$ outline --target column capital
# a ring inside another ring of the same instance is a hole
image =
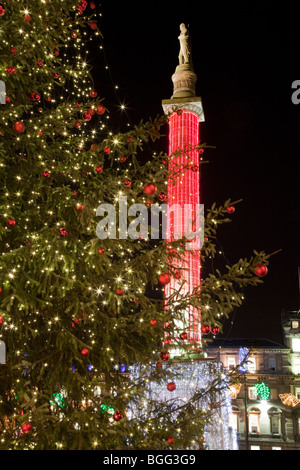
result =
[[[198,115],[199,122],[204,122],[205,119],[201,97],[194,97],[190,98],[173,98],[166,100],[162,100],[162,105],[164,113],[168,116],[172,114],[181,110],[185,110],[193,112]]]

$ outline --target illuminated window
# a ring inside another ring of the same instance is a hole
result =
[[[292,370],[294,374],[300,374],[300,358],[293,358],[293,361]]]
[[[229,426],[234,430],[232,431],[238,432],[238,419],[240,411],[238,407],[234,406],[232,408],[232,414],[230,415],[230,419]]]
[[[297,321],[293,321],[291,322],[292,328],[293,329],[298,329],[299,327],[299,322]]]
[[[260,430],[259,426],[260,410],[256,408],[251,408],[249,411],[248,417],[249,427],[249,432],[252,434],[259,434]]]
[[[300,338],[292,338],[292,352],[300,352]]]
[[[272,450],[281,450],[281,447],[272,447]]]
[[[248,393],[249,399],[257,399],[257,388],[255,387],[249,387],[248,389]]]
[[[297,399],[300,399],[300,388],[298,387],[296,387],[295,390],[295,395]]]
[[[236,366],[236,360],[234,356],[232,357],[228,357],[228,369],[230,370],[235,368]]]
[[[255,372],[256,368],[255,358],[254,357],[250,357],[247,363],[247,368],[248,372]]]
[[[250,450],[260,450],[260,446],[255,445],[251,445],[250,448]]]

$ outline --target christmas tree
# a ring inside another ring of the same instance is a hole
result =
[[[0,230],[1,258],[0,281],[0,339],[6,347],[6,359],[0,369],[0,449],[110,449],[201,448],[205,424],[210,418],[210,412],[198,406],[200,400],[226,388],[221,369],[207,390],[194,390],[191,399],[180,405],[171,399],[158,400],[149,393],[149,384],[166,384],[170,396],[176,385],[176,359],[168,350],[180,348],[181,358],[190,357],[191,347],[174,318],[179,319],[187,305],[197,306],[202,312],[203,333],[217,332],[234,307],[242,304],[244,287],[258,284],[267,270],[268,256],[256,252],[249,260],[242,259],[222,272],[207,273],[200,290],[179,300],[169,299],[166,309],[161,275],[174,275],[164,240],[146,233],[149,227],[144,217],[124,214],[125,202],[136,205],[136,215],[142,206],[149,209],[165,200],[168,157],[163,153],[149,152],[149,145],[160,138],[167,118],[159,117],[132,127],[125,133],[113,133],[107,124],[108,106],[95,88],[88,58],[88,41],[98,41],[100,36],[94,2],[32,0],[29,8],[24,1],[9,0],[0,4],[2,43],[0,65],[1,77],[6,89],[5,105],[1,105],[0,136],[1,219]],[[230,219],[228,214],[234,212],[234,203],[227,201],[220,207],[213,206],[206,215],[204,245],[202,249],[203,264],[216,255],[217,227]],[[172,246],[179,257],[186,240],[177,240]],[[101,219],[105,210],[114,212],[115,219]]]

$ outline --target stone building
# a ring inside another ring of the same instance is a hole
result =
[[[233,339],[215,338],[211,344],[206,349],[208,357],[214,357],[220,360],[226,370],[238,368],[241,373],[241,381],[231,388],[232,394],[232,420],[230,424],[237,434],[239,450],[300,450],[300,311],[282,312],[281,318],[283,334],[283,345],[266,339]],[[246,359],[244,366],[240,367],[244,358]]]

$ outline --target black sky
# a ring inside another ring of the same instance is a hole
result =
[[[280,312],[284,309],[299,309],[298,267],[300,263],[299,159],[300,149],[300,105],[294,105],[291,100],[293,81],[300,78],[299,73],[300,32],[296,2],[253,1],[231,2],[174,2],[167,0],[144,2],[139,1],[119,2],[106,0],[96,2],[103,15],[99,27],[103,34],[104,54],[110,69],[104,72],[103,54],[99,51],[94,58],[94,77],[100,94],[106,98],[106,103],[111,112],[111,119],[118,125],[129,120],[134,124],[162,113],[161,100],[170,98],[173,90],[171,79],[178,61],[179,41],[179,23],[188,24],[192,38],[194,67],[198,76],[197,94],[202,97],[206,121],[202,126],[202,141],[217,148],[205,152],[210,163],[203,168],[201,186],[202,201],[207,208],[214,202],[221,204],[229,198],[233,200],[244,199],[238,206],[232,222],[220,231],[220,241],[229,261],[234,262],[243,257],[250,257],[255,249],[272,253],[281,248],[280,254],[272,256],[268,274],[262,287],[247,289],[245,304],[233,314],[233,324],[226,322],[223,335],[233,337],[262,337],[281,342]],[[118,108],[122,101],[128,106],[126,118]],[[113,84],[119,84],[118,93],[114,93]],[[159,149],[167,152],[167,147]]]

